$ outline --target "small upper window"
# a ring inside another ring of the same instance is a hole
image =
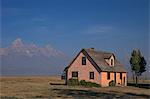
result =
[[[86,65],[86,57],[82,57],[82,65]]]
[[[90,79],[94,79],[94,72],[90,72],[90,76],[89,74],[90,78]]]
[[[111,66],[113,66],[113,59],[111,59]]]

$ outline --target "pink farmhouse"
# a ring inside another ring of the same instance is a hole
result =
[[[70,79],[76,77],[79,81],[82,80],[93,82],[101,85],[102,87],[109,86],[109,82],[113,80],[115,81],[117,87],[118,86],[126,86],[127,84],[127,74],[123,67],[117,59],[113,53],[111,53],[100,51],[95,51],[94,48],[89,48],[91,49],[82,49],[72,61],[69,65],[69,66],[66,67],[64,71],[66,75],[66,82]]]

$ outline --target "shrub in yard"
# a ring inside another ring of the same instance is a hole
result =
[[[109,82],[109,86],[115,86],[115,84],[116,84],[114,80],[112,80]]]
[[[86,86],[87,84],[88,83],[84,80],[81,80],[79,83],[79,85]]]
[[[96,83],[91,82],[87,82],[87,86],[92,87],[100,87],[100,85]]]
[[[72,86],[79,85],[79,83],[78,79],[74,79],[72,78],[68,80],[67,83],[68,85]]]
[[[78,81],[78,79],[77,79],[72,78],[68,80],[67,84],[71,86],[82,85],[80,86],[93,87],[100,87],[100,85],[96,83],[92,82],[87,82],[84,80]]]
[[[90,87],[100,87],[100,85],[96,83],[92,82],[86,82],[85,80],[81,80],[79,83],[79,85]]]

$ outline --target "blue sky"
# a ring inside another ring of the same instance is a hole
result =
[[[1,4],[2,12],[2,32],[1,30],[2,38],[2,47],[8,46],[11,42],[17,38],[21,38],[26,42],[31,43],[33,42],[39,46],[43,46],[46,44],[51,44],[53,47],[62,51],[69,55],[71,58],[76,53],[82,48],[88,48],[93,47],[99,50],[103,50],[115,52],[119,57],[123,59],[129,56],[133,48],[139,48],[142,52],[148,59],[148,37],[149,39],[148,30],[148,4],[149,6],[148,0],[2,0]]]

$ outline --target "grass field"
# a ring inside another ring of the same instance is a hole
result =
[[[37,99],[35,98],[42,99],[62,99],[69,98],[81,99],[92,99],[90,98],[96,99],[94,98],[103,99],[113,99],[117,98],[130,99],[136,99],[134,98],[142,99],[146,98],[148,99],[150,96],[150,89],[140,88],[133,87],[129,86],[125,87],[118,87],[92,88],[87,88],[79,86],[76,86],[76,87],[64,85],[64,81],[59,78],[61,77],[0,77],[0,95],[1,99]],[[51,85],[48,83],[53,83],[53,85]]]

